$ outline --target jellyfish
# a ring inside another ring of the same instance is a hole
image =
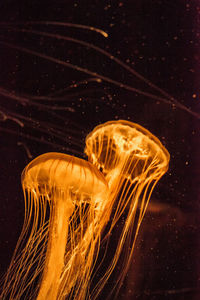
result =
[[[88,17],[85,21],[85,14],[80,12],[85,10],[85,6],[80,4],[72,9],[73,5],[66,3],[69,9],[65,9],[54,3],[55,9],[50,5],[42,13],[36,15],[32,9],[26,10],[22,3],[23,15],[19,16],[16,9],[16,4],[12,7],[4,5],[2,12],[2,22],[14,20],[14,24],[8,24],[6,32],[1,29],[1,40],[8,43],[1,48],[5,54],[5,76],[3,74],[1,96],[6,101],[1,101],[1,109],[3,113],[1,117],[1,128],[2,140],[12,139],[21,141],[17,145],[24,145],[34,157],[40,153],[51,151],[65,152],[81,157],[82,141],[89,126],[84,126],[89,119],[91,124],[102,122],[102,115],[96,106],[103,110],[105,118],[113,119],[116,114],[120,118],[133,118],[131,112],[135,112],[139,104],[144,101],[146,109],[138,115],[139,120],[146,116],[145,112],[149,108],[152,112],[146,122],[154,125],[164,118],[165,124],[172,124],[163,135],[171,135],[171,139],[182,136],[189,138],[194,130],[197,139],[198,132],[195,123],[191,123],[192,130],[187,131],[188,126],[175,126],[182,123],[183,118],[188,123],[187,115],[181,113],[175,107],[174,97],[183,98],[179,102],[192,108],[197,113],[197,99],[190,100],[190,92],[195,87],[192,83],[195,72],[193,65],[193,52],[195,45],[190,43],[190,35],[182,31],[180,22],[176,22],[180,27],[175,29],[175,33],[180,31],[182,39],[175,40],[176,37],[173,32],[169,33],[166,41],[163,32],[163,25],[170,28],[171,18],[156,18],[160,26],[155,26],[154,22],[143,22],[143,14],[132,18],[133,22],[129,20],[130,10],[126,4],[122,5],[122,10],[127,9],[129,13],[125,14],[122,22],[115,18],[115,22],[107,23],[109,10],[111,15],[117,13],[116,17],[120,15],[121,8],[111,6],[108,10],[96,5],[94,8],[99,15],[99,8],[103,16],[94,22],[94,14],[86,7]],[[109,33],[108,38],[104,39],[105,34],[96,37],[95,31],[85,30],[75,28],[71,30],[65,23],[62,29],[58,23],[45,25],[49,19],[54,20],[55,11],[60,11],[56,16],[56,21],[76,22],[78,12],[80,24],[87,24],[101,27]],[[69,41],[61,40],[61,36],[80,39],[109,52],[109,56],[104,56],[100,51],[98,57],[94,48]],[[137,79],[133,76],[133,71],[137,71],[148,80],[169,92],[174,94],[170,97],[154,89],[151,83],[146,85],[141,77]],[[65,62],[69,62],[90,71],[94,74],[83,73],[79,68],[72,73],[73,69],[69,70]],[[20,16],[20,21],[26,20],[41,21],[41,16],[45,21],[41,24],[16,24]],[[20,162],[18,152],[13,151],[14,143],[5,150],[15,155],[16,162]],[[190,45],[185,56],[185,49],[181,54],[177,43]],[[158,9],[156,1],[156,9],[147,12],[149,18],[154,20]],[[191,153],[190,149],[175,142],[177,154],[184,147],[186,152]],[[147,93],[154,94],[153,99],[158,100],[153,107],[149,101]],[[160,98],[169,99],[170,108],[163,106]],[[5,241],[10,240],[6,235],[3,245],[7,252],[8,248]],[[143,11],[143,5],[136,1],[136,6]],[[75,112],[64,110],[64,107],[74,108]],[[23,47],[36,52],[30,53],[23,51]],[[1,184],[14,185],[6,179]],[[179,60],[181,69],[177,71],[178,66],[176,56]],[[168,7],[171,11],[169,15],[173,15],[174,7]],[[161,113],[159,119],[154,117],[157,112]],[[79,112],[79,108],[83,114],[84,118],[80,118]],[[182,76],[182,72],[188,72],[188,76]],[[132,13],[137,13],[138,9],[132,9]],[[22,147],[20,146],[20,151],[24,160]],[[7,44],[19,47],[14,49]],[[96,91],[101,89],[100,97]],[[181,188],[179,195],[185,193]],[[9,221],[9,214],[6,210],[6,214]],[[36,30],[43,33],[37,35]],[[158,44],[162,49],[158,52]],[[107,77],[115,82],[107,81]],[[85,102],[91,107],[85,107]],[[38,76],[34,76],[34,69]],[[147,95],[139,93],[145,91]],[[120,65],[116,58],[121,60]],[[52,37],[45,35],[51,33]],[[72,95],[74,91],[78,96]],[[178,133],[173,135],[175,129]],[[9,166],[9,159],[7,155],[7,161]],[[21,38],[19,32],[15,32],[21,30]],[[143,36],[146,40],[143,44]],[[105,76],[101,78],[97,74]],[[85,82],[82,86],[79,82]],[[181,166],[183,160],[179,160]],[[9,176],[13,179],[13,173]],[[79,151],[76,155],[77,146]],[[46,57],[40,55],[45,53]],[[158,27],[159,32],[155,32]],[[140,91],[132,90],[136,88]],[[188,169],[184,172],[188,174]],[[2,227],[4,222],[2,217]],[[17,191],[12,192],[16,195]],[[176,178],[176,169],[174,174]]]
[[[92,299],[96,297],[100,292],[113,271],[122,253],[124,247],[129,253],[124,259],[124,264],[119,277],[116,283],[117,289],[119,290],[126,274],[131,260],[138,232],[153,190],[156,184],[166,171],[167,171],[170,157],[168,152],[157,138],[147,130],[139,125],[128,121],[120,120],[118,121],[110,121],[104,124],[97,126],[86,138],[86,146],[85,151],[90,162],[96,166],[104,175],[108,183],[109,189],[109,193],[108,202],[105,206],[106,212],[111,220],[111,224],[108,233],[111,233],[117,222],[124,213],[126,217],[121,234],[118,241],[113,259],[109,267],[96,286],[94,290]]]
[[[62,299],[73,296],[73,299],[85,299],[86,297],[93,265],[95,264],[94,254],[98,256],[99,243],[101,228],[100,224],[101,216],[104,211],[104,205],[108,192],[108,187],[103,175],[90,163],[82,159],[64,154],[58,153],[46,153],[36,158],[28,164],[22,173],[22,185],[25,198],[25,217],[22,232],[17,245],[9,268],[5,280],[1,300],[9,295],[9,299],[46,299]]]

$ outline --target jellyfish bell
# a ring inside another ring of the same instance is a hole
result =
[[[168,168],[169,156],[168,152],[157,138],[146,129],[139,125],[128,121],[120,120],[118,121],[110,121],[104,124],[97,126],[86,138],[86,146],[85,151],[92,163],[97,164],[98,167],[103,169],[103,173],[108,174],[112,169],[116,169],[118,165],[122,162],[127,160],[127,157],[146,159],[146,158],[150,159],[156,156],[159,160],[160,167],[164,169],[164,174]],[[126,173],[130,173],[132,172],[131,168]]]
[[[23,170],[21,179],[23,188],[30,190],[32,189],[36,191],[38,188],[38,193],[46,195],[54,190],[54,195],[60,190],[61,192],[66,193],[70,195],[70,192],[74,191],[74,193],[78,195],[80,192],[81,201],[89,199],[92,195],[101,196],[106,184],[105,180],[101,173],[96,170],[92,164],[87,162],[84,160],[66,154],[50,152],[42,155],[33,160],[27,167]],[[79,197],[77,197],[75,202],[68,199],[68,206],[73,206]]]
[[[147,130],[140,125],[127,121],[120,120],[118,121],[110,121],[104,124],[97,126],[86,138],[86,145],[85,152],[87,155],[89,160],[101,170],[106,177],[109,186],[112,186],[114,180],[119,180],[119,177],[136,182],[136,180],[141,182],[143,179],[147,180],[158,179],[167,171],[169,162],[169,154],[168,152],[157,138]]]
[[[110,188],[111,193],[118,193],[121,185],[123,184],[123,180],[125,180],[135,184],[151,182],[157,180],[167,171],[170,157],[168,152],[157,138],[147,130],[139,125],[128,121],[120,120],[118,121],[110,121],[104,124],[97,126],[86,138],[86,146],[85,151],[89,160],[101,170],[105,176]]]
[[[84,299],[90,279],[90,275],[93,263],[94,252],[98,253],[98,244],[100,232],[98,222],[98,215],[103,210],[104,200],[108,192],[108,187],[103,175],[91,163],[75,157],[59,153],[47,153],[38,157],[28,164],[22,173],[22,185],[25,197],[25,205],[26,211],[24,224],[19,242],[6,277],[2,294],[3,298],[9,294],[10,298],[20,299],[30,294],[32,284],[36,278],[37,286],[31,296],[38,299],[61,299],[68,296],[72,293],[75,297],[74,299]],[[30,230],[30,234],[22,254],[19,253],[20,245]],[[49,208],[49,220],[47,220],[46,215],[47,205]]]
[[[128,121],[120,120],[118,121],[110,121],[104,124],[97,126],[86,138],[86,143],[85,152],[88,156],[88,160],[94,164],[104,174],[109,186],[109,196],[106,210],[109,215],[114,211],[109,231],[111,232],[113,228],[126,209],[127,210],[125,223],[118,243],[116,248],[115,255],[112,262],[102,278],[97,285],[95,293],[99,293],[105,284],[112,272],[120,256],[124,247],[130,248],[129,255],[125,260],[123,270],[116,284],[120,288],[124,277],[127,272],[133,252],[138,231],[146,210],[153,189],[158,181],[167,170],[168,168],[170,156],[168,152],[158,139],[146,129],[139,125]]]

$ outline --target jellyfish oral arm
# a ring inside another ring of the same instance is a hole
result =
[[[66,244],[67,244],[68,232],[69,219],[72,213],[73,209],[72,204],[67,201],[62,197],[59,199],[53,200],[56,204],[53,210],[54,211],[51,217],[52,221],[51,232],[50,232],[48,245],[46,257],[46,262],[40,288],[38,295],[37,300],[42,300],[49,299],[53,300],[57,299],[59,284],[64,265],[64,260]]]

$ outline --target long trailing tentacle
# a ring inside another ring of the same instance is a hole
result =
[[[196,112],[193,111],[169,94],[154,84],[122,61],[105,50],[90,43],[70,37],[56,34],[52,34],[47,32],[35,30],[31,30],[23,28],[23,29],[12,28],[12,22],[9,26],[9,23],[1,23],[11,27],[11,29],[34,34],[47,37],[54,38],[60,40],[66,40],[75,43],[79,44],[85,47],[90,48],[107,57],[122,67],[145,83],[153,89],[160,93],[164,98],[138,89],[121,82],[115,80],[106,76],[74,64],[69,63],[54,57],[23,47],[17,46],[7,42],[0,42],[0,44],[4,45],[11,48],[45,59],[64,66],[95,77],[99,78],[104,81],[113,84],[130,91],[135,92],[144,96],[148,98],[151,98],[168,104],[177,106],[181,109],[186,111],[191,114],[195,117],[200,118],[200,115]],[[45,22],[36,22],[35,24],[45,24]],[[32,21],[31,24],[34,24]],[[53,23],[56,25],[56,22]],[[79,26],[82,27],[82,25]]]

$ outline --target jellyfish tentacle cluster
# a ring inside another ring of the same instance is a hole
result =
[[[154,187],[158,181],[164,174],[167,171],[170,157],[168,152],[157,138],[147,130],[139,125],[128,121],[121,120],[117,121],[110,121],[104,124],[97,126],[86,138],[86,144],[85,153],[87,154],[89,161],[96,165],[99,170],[101,170],[105,177],[109,187],[109,206],[107,207],[110,217],[115,204],[115,212],[112,216],[110,231],[111,232],[113,228],[126,209],[128,209],[126,216],[126,221],[117,245],[114,258],[101,280],[97,284],[93,297],[95,299],[107,281],[116,265],[122,251],[124,247],[131,249],[129,255],[125,259],[124,266],[116,285],[120,286],[128,269],[134,248],[137,235]],[[132,239],[132,243],[130,246],[130,233],[135,227]]]
[[[25,232],[31,231],[28,241],[22,253],[19,252],[20,245],[16,251],[13,262],[16,259],[15,268],[11,265],[12,273],[7,276],[2,294],[3,300],[8,294],[11,299],[31,298],[44,299],[63,299],[63,296],[69,297],[72,293],[76,299],[83,299],[86,297],[92,265],[94,253],[98,251],[99,235],[95,235],[95,232],[99,232],[98,228],[98,215],[103,209],[104,200],[108,192],[108,187],[103,175],[91,164],[84,160],[64,154],[58,153],[47,153],[36,158],[25,168],[22,174],[22,186],[24,191],[26,207],[29,207],[25,217],[26,221],[22,232],[21,241],[25,236]],[[37,286],[31,295],[29,288],[35,278],[37,281]],[[45,217],[47,205],[49,209],[49,222]],[[39,264],[34,271],[33,267],[37,262]],[[35,217],[33,221],[30,220],[33,213]],[[34,229],[29,229],[31,224]]]
[[[119,289],[128,270],[134,249],[138,232],[153,190],[156,184],[163,175],[167,171],[170,157],[168,152],[156,137],[140,125],[126,121],[121,120],[117,121],[110,121],[95,128],[86,138],[85,152],[88,157],[88,161],[65,154],[52,152],[41,155],[29,163],[22,173],[22,185],[25,201],[25,216],[23,228],[4,282],[1,299],[35,299],[39,300],[48,299],[54,300],[58,299],[96,299],[101,292],[112,273],[124,248],[127,249],[122,271],[116,283]],[[98,281],[94,289],[90,292],[90,284],[102,241],[102,234],[106,229],[108,237],[123,214],[125,217],[125,221],[114,250],[114,257]]]

